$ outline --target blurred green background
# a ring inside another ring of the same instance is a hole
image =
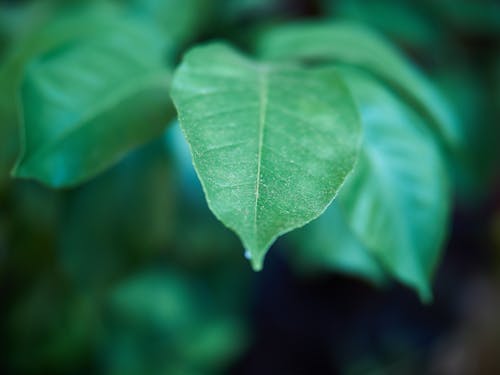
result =
[[[35,36],[53,19],[89,6],[90,1],[0,1],[0,346],[0,374],[12,374],[328,374],[500,374],[500,4],[496,1],[438,0],[324,1],[246,0],[148,0],[94,1],[96,6],[115,5],[109,9],[156,25],[171,38],[173,56],[165,56],[175,65],[185,49],[197,42],[220,37],[244,46],[250,43],[256,30],[280,21],[308,18],[352,19],[375,28],[395,43],[425,71],[454,105],[468,145],[453,169],[456,190],[451,232],[443,261],[437,273],[434,304],[422,305],[415,294],[395,283],[376,286],[340,267],[335,272],[311,258],[297,262],[293,247],[281,240],[275,245],[262,273],[252,273],[237,237],[221,225],[208,210],[175,119],[162,137],[133,151],[111,169],[79,187],[55,191],[34,182],[10,179],[9,172],[18,151],[17,89],[27,62],[44,46],[34,44]]]

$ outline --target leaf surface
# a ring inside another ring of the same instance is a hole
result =
[[[343,210],[352,230],[366,247],[375,254],[386,269],[404,283],[418,290],[422,299],[428,301],[431,297],[430,283],[441,253],[449,216],[450,196],[447,174],[442,156],[432,134],[419,115],[401,101],[382,85],[368,75],[358,71],[343,69],[343,75],[358,105],[363,122],[364,138],[361,153],[356,167],[338,196],[338,201]]]
[[[217,43],[193,49],[186,57],[174,77],[172,95],[179,114],[180,123],[191,149],[194,164],[205,192],[209,207],[223,223],[237,233],[251,256],[254,269],[260,269],[266,252],[278,236],[303,225],[320,215],[332,200],[355,163],[360,137],[360,127],[357,112],[349,92],[334,71],[312,71],[293,66],[284,66],[259,63],[248,59],[225,45]]]

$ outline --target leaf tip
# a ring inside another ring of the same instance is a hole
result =
[[[260,272],[263,268],[263,264],[264,256],[262,255],[258,255],[247,248],[244,253],[245,258],[250,261],[252,268],[255,272]]]
[[[260,272],[263,268],[263,261],[262,259],[256,260],[252,259],[251,261],[252,269],[256,272]]]

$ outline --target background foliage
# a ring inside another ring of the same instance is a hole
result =
[[[500,244],[499,155],[500,125],[500,8],[495,1],[385,1],[185,0],[59,1],[0,1],[0,237],[1,343],[0,372],[8,374],[134,374],[287,373],[474,374],[499,372]],[[312,51],[328,61],[350,56],[339,68],[367,125],[357,172],[337,199],[317,221],[277,241],[261,274],[250,271],[238,238],[216,220],[208,208],[168,96],[167,85],[184,52],[197,43],[221,38],[262,59],[309,58]],[[386,38],[374,51],[377,55],[359,56],[359,36],[352,42],[324,43],[331,20],[375,28]],[[357,216],[360,194],[377,214],[383,207],[383,226],[394,227],[407,249],[390,243],[368,210]],[[440,101],[423,87],[420,75],[429,77],[452,105],[453,120],[443,122]],[[389,275],[417,289],[424,300],[430,296],[428,280],[437,269],[433,305],[422,305],[414,293],[399,286]],[[443,263],[435,243],[445,243],[444,227],[449,209],[453,209]],[[311,30],[306,22],[281,29],[283,21],[313,19],[328,29]],[[448,187],[441,181],[442,171],[452,172],[453,204],[447,202]],[[363,193],[363,186],[379,186],[380,174],[389,171],[391,184]],[[399,65],[398,54],[404,54],[425,73]],[[16,167],[17,176],[35,176],[45,184],[8,176],[20,152]],[[392,251],[375,259],[366,248],[366,244]],[[294,36],[291,49],[286,45],[288,32],[304,37],[302,46]],[[459,139],[459,150],[435,145],[439,138],[449,145]],[[21,121],[36,128],[38,133],[21,133]],[[388,87],[365,74],[362,69],[375,71]],[[44,185],[70,187],[55,191]],[[394,200],[405,206],[393,211]],[[390,43],[397,45],[396,58]],[[326,45],[340,48],[321,50]]]

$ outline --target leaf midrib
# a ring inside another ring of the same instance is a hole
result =
[[[259,88],[259,105],[260,109],[259,116],[259,127],[258,131],[259,135],[257,158],[257,168],[255,188],[254,217],[254,234],[258,241],[258,206],[260,194],[261,167],[262,161],[262,154],[264,138],[264,129],[267,115],[268,99],[268,68],[265,66],[258,66],[259,78],[258,82]],[[259,243],[254,244],[257,246]]]

